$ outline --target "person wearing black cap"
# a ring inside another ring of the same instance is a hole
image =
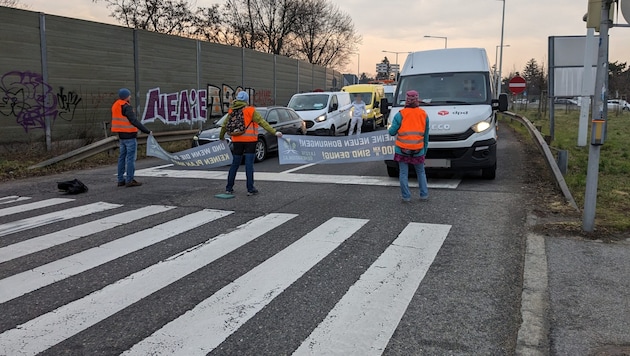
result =
[[[130,104],[131,93],[129,89],[123,88],[118,91],[118,98],[112,106],[112,120],[111,131],[118,134],[120,151],[117,172],[118,187],[131,187],[143,185],[134,179],[135,169],[135,162],[137,155],[137,134],[139,130],[151,136],[152,131],[148,130],[142,123],[137,120],[133,107]]]

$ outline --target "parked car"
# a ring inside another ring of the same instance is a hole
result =
[[[559,105],[578,105],[578,101],[574,99],[562,98],[557,98],[554,100],[554,104]]]
[[[630,104],[626,101],[622,99],[609,99],[607,105],[609,111],[616,111],[621,110],[626,111],[630,111]]]
[[[306,126],[304,121],[294,110],[284,107],[257,107],[256,110],[273,128],[285,134],[296,135],[302,135],[306,134]],[[255,161],[258,162],[263,161],[267,156],[269,152],[274,152],[278,150],[278,140],[276,136],[271,134],[260,126],[257,146],[256,144]],[[227,118],[227,114],[213,123],[211,127],[199,132],[193,139],[193,146],[198,146],[219,140],[220,131],[223,123]],[[231,148],[232,148],[231,138],[227,133],[225,137]]]

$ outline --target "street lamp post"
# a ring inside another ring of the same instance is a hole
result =
[[[445,43],[444,44],[444,48],[447,48],[447,37],[443,36],[436,36],[426,35],[423,37],[428,38],[439,38],[444,39]]]
[[[503,2],[502,19],[501,29],[500,50],[499,68],[498,75],[499,80],[498,78],[499,83],[497,87],[498,88],[497,93],[497,97],[502,91],[502,78],[501,80],[502,72],[503,48],[504,46],[504,36],[505,4],[505,0],[497,0]]]
[[[498,76],[497,73],[497,72],[499,68],[498,57],[498,51],[499,47],[510,47],[509,43],[508,45],[502,45],[504,46],[498,45],[496,46],[495,55],[495,74],[497,77],[496,81],[497,81],[496,86],[498,89],[501,82],[501,78],[499,74]]]

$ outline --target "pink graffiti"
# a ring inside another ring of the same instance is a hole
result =
[[[151,89],[147,93],[146,102],[142,120],[143,123],[149,123],[153,122],[157,119],[166,124],[170,124],[174,125],[182,123],[188,123],[198,121],[205,121],[207,116],[208,96],[206,90],[182,90],[181,92],[169,93],[160,93],[160,87]]]

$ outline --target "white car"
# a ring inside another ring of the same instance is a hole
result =
[[[609,111],[616,111],[621,110],[626,111],[630,111],[630,104],[626,101],[622,99],[609,99],[608,102],[607,106]]]

